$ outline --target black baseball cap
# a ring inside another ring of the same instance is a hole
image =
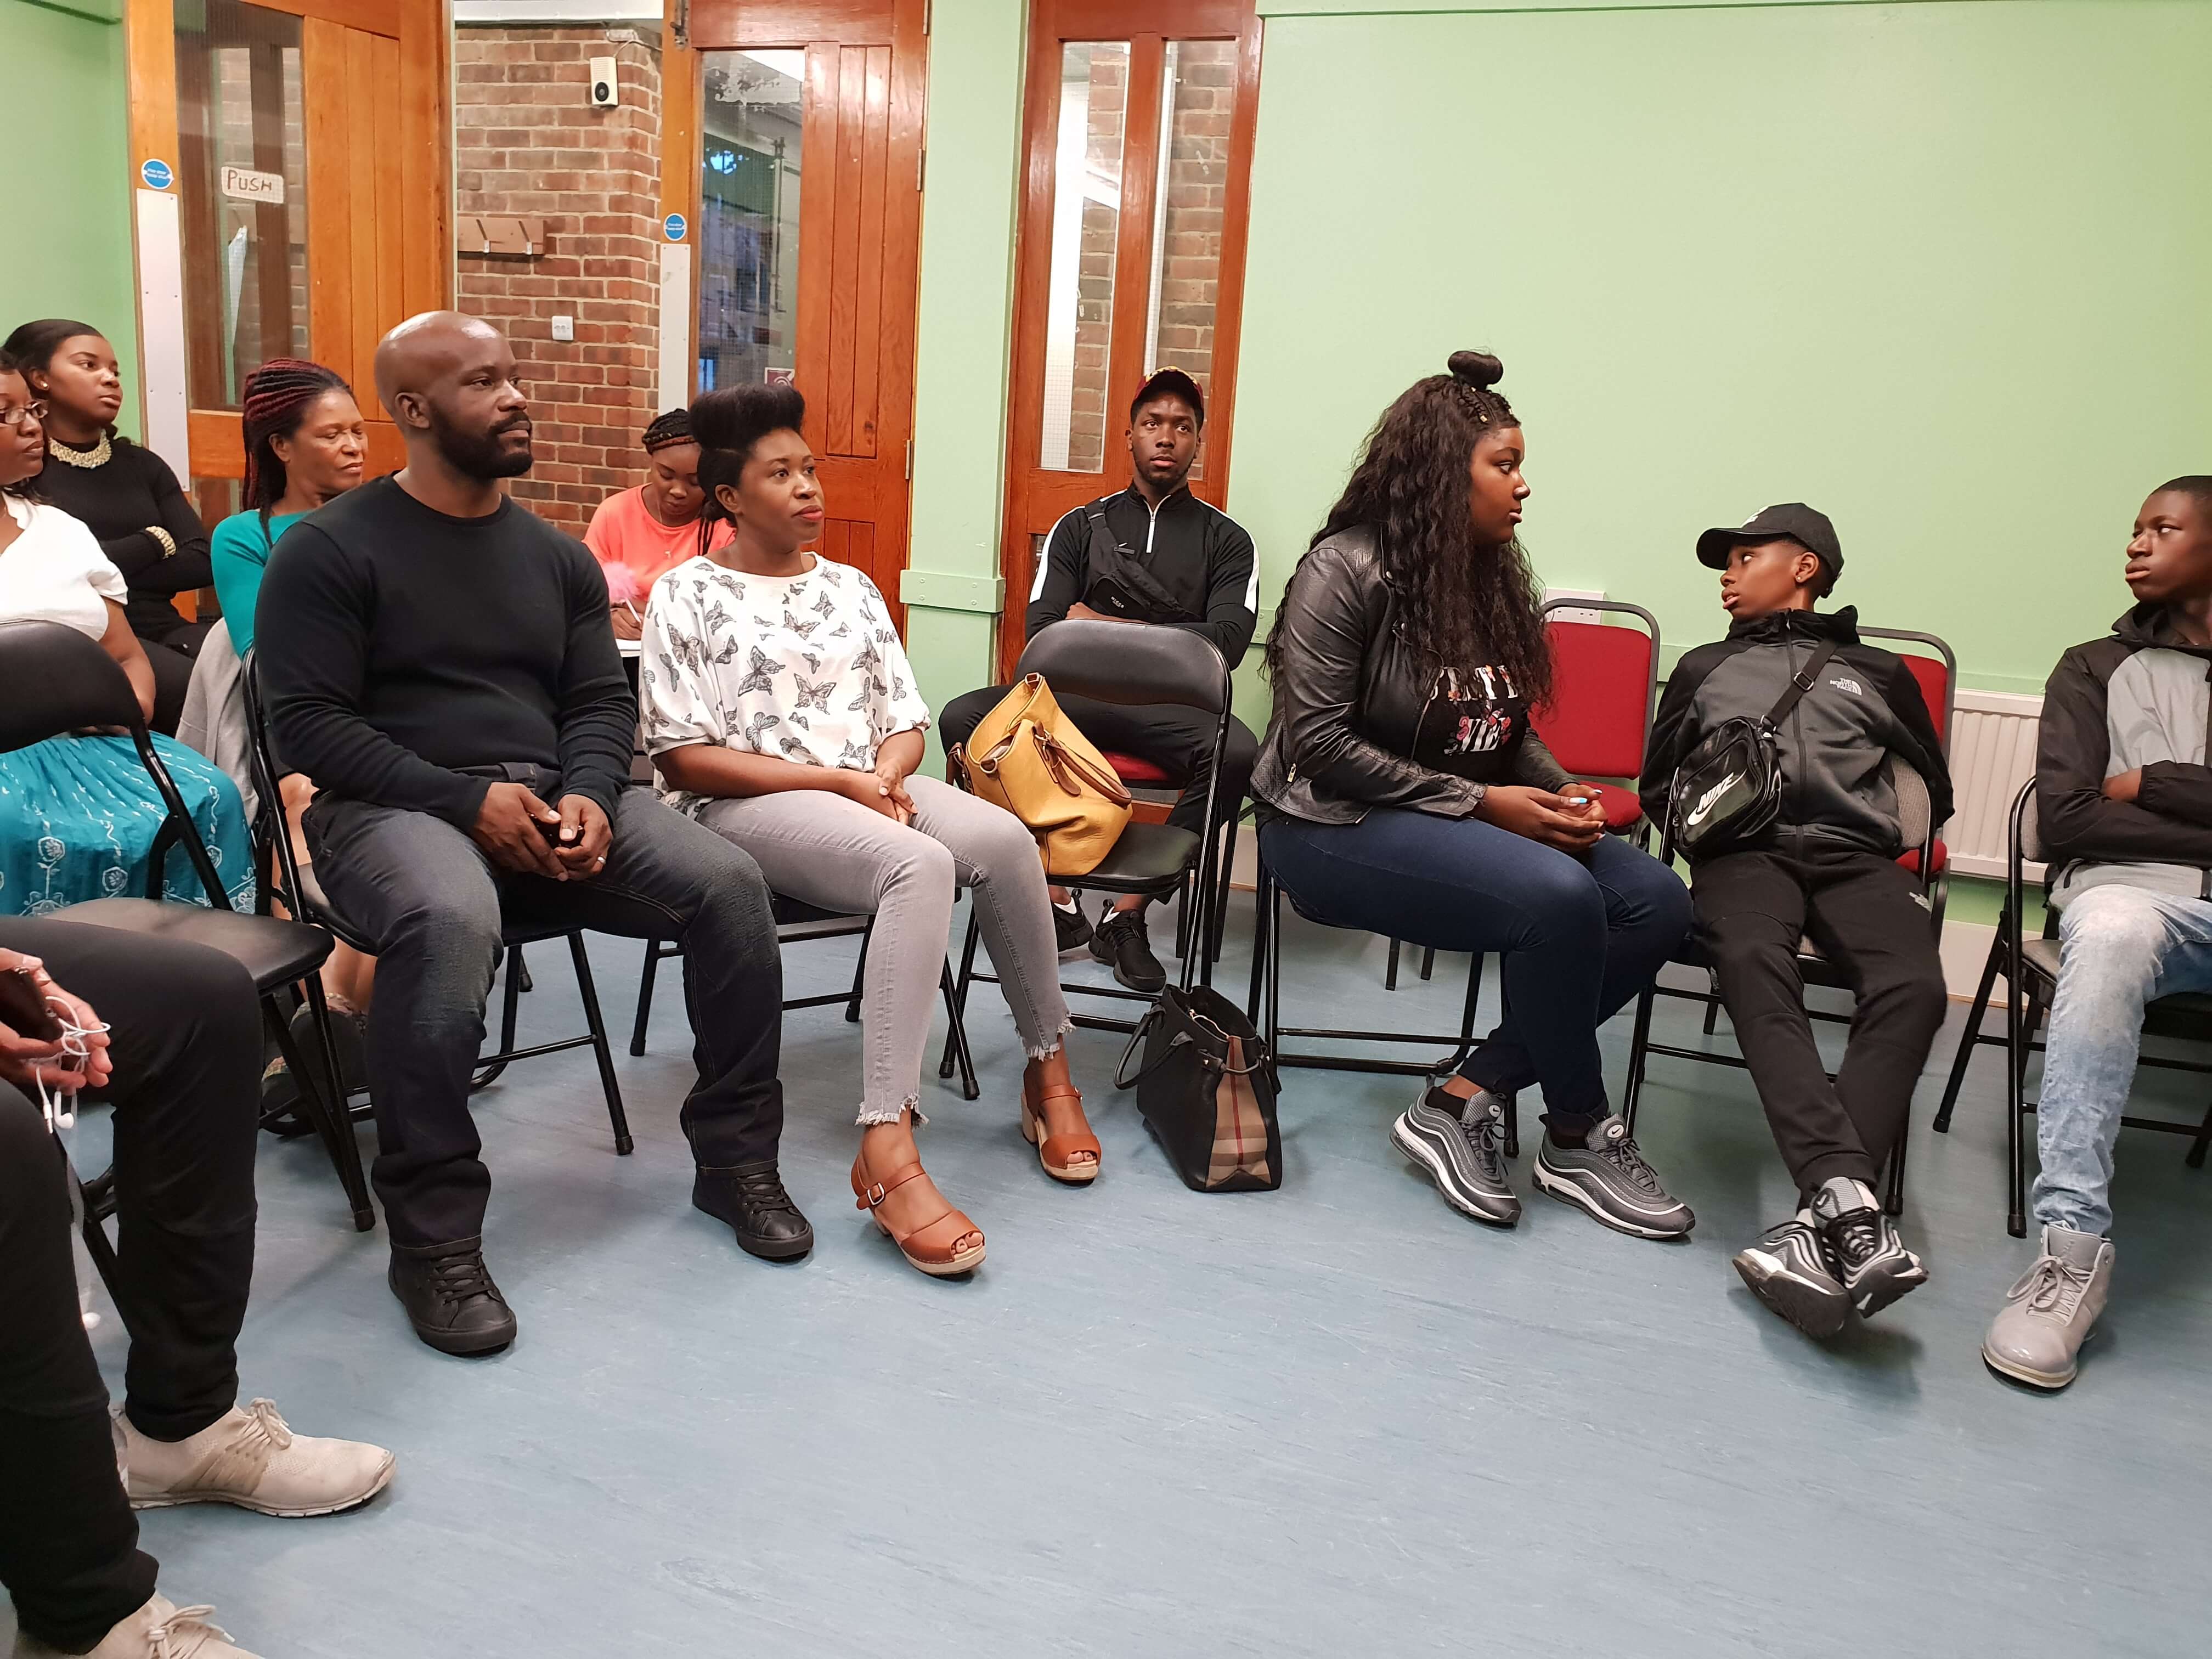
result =
[[[1828,517],[1802,503],[1792,502],[1767,507],[1738,526],[1709,529],[1699,537],[1696,548],[1700,562],[1717,570],[1724,568],[1733,547],[1786,538],[1796,541],[1817,556],[1827,571],[1831,586],[1840,575],[1844,562],[1839,541]]]

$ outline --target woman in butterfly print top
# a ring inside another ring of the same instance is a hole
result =
[[[854,1194],[917,1268],[936,1275],[968,1272],[983,1259],[984,1236],[923,1174],[914,1142],[921,1066],[957,887],[969,888],[1027,1055],[1022,1122],[1047,1172],[1072,1183],[1095,1178],[1099,1159],[1061,1045],[1071,1021],[1057,981],[1057,949],[1040,859],[1031,836],[1012,815],[934,779],[915,776],[929,717],[880,594],[865,574],[805,550],[819,536],[823,499],[802,435],[803,401],[791,387],[750,386],[707,393],[691,410],[710,517],[735,526],[729,543],[676,567],[656,582],[645,621],[640,690],[647,739],[667,799],[755,857],[772,890],[828,910],[875,915],[862,997],[861,1145],[851,1174]]]

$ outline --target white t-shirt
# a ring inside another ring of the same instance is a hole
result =
[[[653,755],[696,744],[714,744],[811,765],[872,770],[881,743],[900,732],[927,729],[930,718],[882,598],[865,572],[817,556],[807,571],[789,579],[739,574],[699,556],[664,573],[653,585],[642,632],[639,692],[647,750]],[[680,811],[695,812],[705,799],[662,785],[662,796]]]
[[[110,626],[105,600],[125,603],[129,594],[124,577],[101,550],[90,529],[83,522],[51,505],[27,501],[13,495],[0,495],[9,515],[22,530],[17,539],[0,551],[0,621],[42,621],[63,623],[99,641]]]

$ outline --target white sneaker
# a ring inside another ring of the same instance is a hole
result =
[[[2043,1229],[2041,1253],[2027,1272],[2011,1287],[1984,1341],[1982,1356],[1992,1370],[2047,1391],[2063,1389],[2075,1378],[2078,1353],[2107,1303],[2115,1250],[2108,1238],[2050,1224]]]
[[[83,1659],[257,1659],[254,1656],[232,1643],[227,1632],[206,1621],[215,1609],[206,1605],[179,1608],[157,1594],[148,1603],[114,1626]],[[60,1659],[63,1650],[52,1648],[19,1632],[14,1647],[15,1659]]]
[[[234,1407],[210,1427],[180,1442],[165,1443],[144,1437],[118,1411],[126,1492],[135,1510],[202,1502],[227,1503],[268,1515],[289,1517],[319,1516],[352,1508],[367,1502],[388,1484],[396,1463],[392,1453],[372,1444],[295,1435],[268,1399],[257,1399],[247,1407]]]

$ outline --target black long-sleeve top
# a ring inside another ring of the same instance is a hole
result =
[[[1154,508],[1133,485],[1106,501],[1106,526],[1121,544],[1183,608],[1185,615],[1168,621],[1211,640],[1233,670],[1250,646],[1256,622],[1255,555],[1251,538],[1236,521],[1182,487]],[[1091,525],[1085,507],[1077,507],[1056,524],[1032,590],[1025,617],[1025,638],[1064,618],[1072,605],[1085,599],[1094,575],[1089,569]]]
[[[106,556],[118,568],[131,591],[125,613],[135,634],[156,641],[185,623],[172,603],[172,596],[204,587],[212,582],[209,533],[168,465],[155,453],[121,437],[114,437],[110,459],[98,468],[86,470],[50,457],[36,483],[43,498],[89,526]],[[147,531],[150,526],[162,528],[176,544],[172,555]]]
[[[440,816],[465,830],[472,827],[491,781],[459,769],[527,762],[560,773],[559,793],[584,795],[610,812],[629,778],[637,712],[611,634],[604,577],[585,546],[509,501],[483,519],[458,519],[434,511],[386,477],[349,492],[290,526],[273,550],[256,606],[255,651],[276,747],[286,763],[339,796]]]

